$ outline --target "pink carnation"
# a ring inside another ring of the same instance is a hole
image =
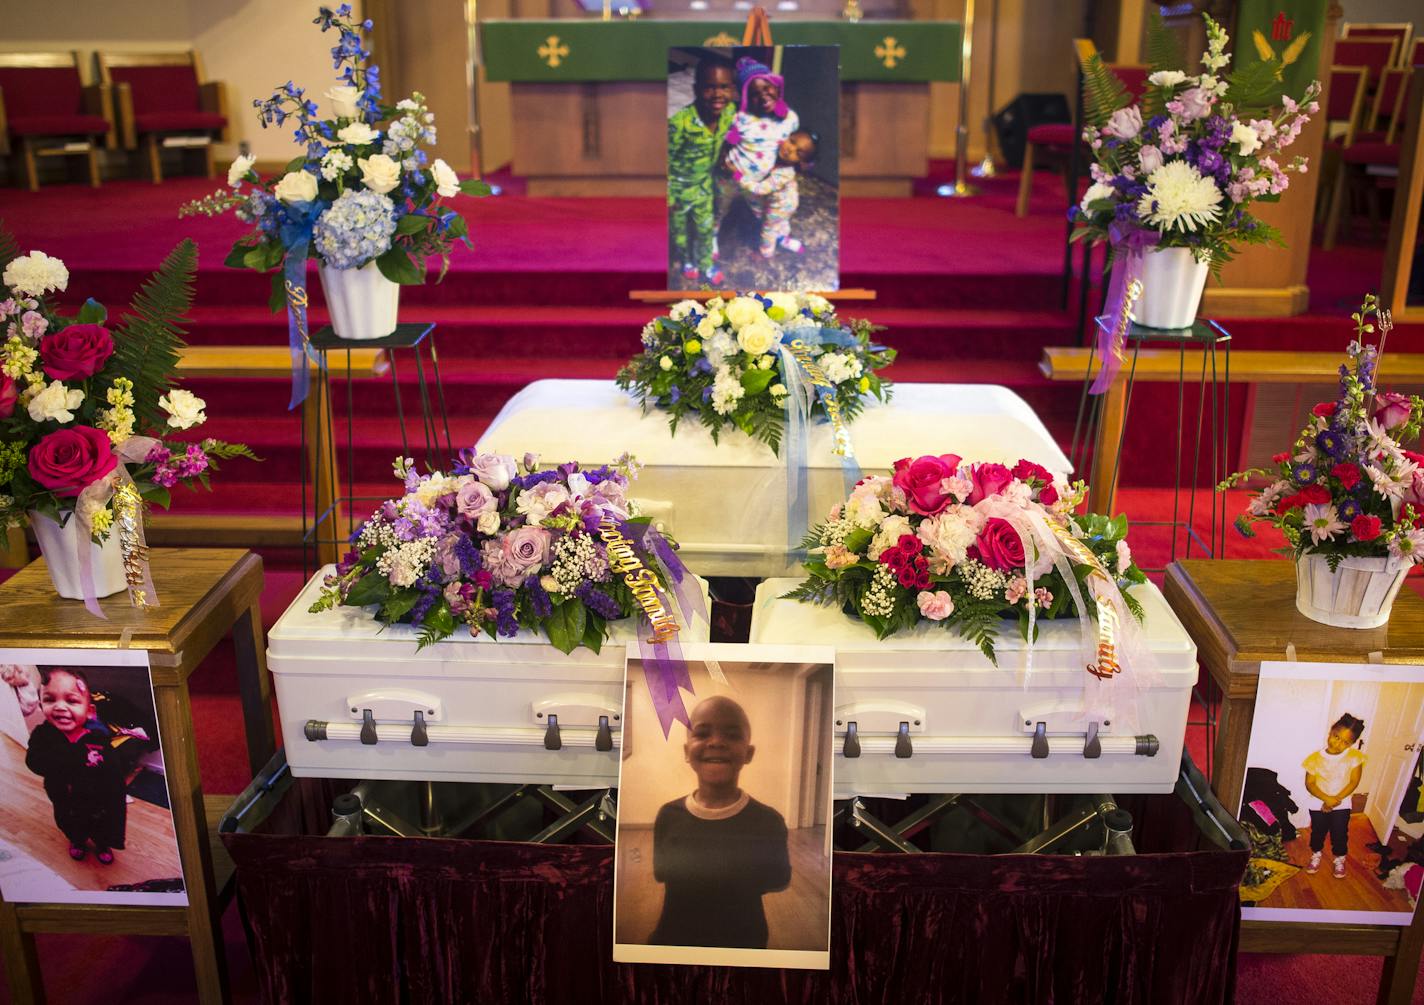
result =
[[[932,592],[922,591],[917,594],[917,605],[922,616],[932,621],[941,621],[948,617],[954,610],[954,606],[951,596],[945,591],[941,590]]]

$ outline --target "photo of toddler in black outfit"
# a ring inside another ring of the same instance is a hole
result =
[[[653,836],[654,877],[666,887],[661,917],[650,942],[669,945],[767,948],[768,930],[762,895],[785,889],[792,878],[787,848],[787,829],[781,813],[752,798],[737,786],[741,770],[754,756],[749,719],[740,705],[725,696],[712,696],[693,708],[684,754],[697,780],[697,788],[686,797],[666,803],[658,813]]]

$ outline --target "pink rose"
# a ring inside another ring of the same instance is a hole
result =
[[[990,568],[1000,571],[1009,571],[1025,568],[1025,557],[1023,543],[1018,533],[1009,522],[1001,518],[990,518],[986,523],[971,551],[971,556]]]
[[[961,458],[952,454],[936,456],[925,456],[911,460],[907,458],[896,461],[894,466],[893,485],[904,493],[910,510],[921,515],[929,516],[940,512],[954,501],[944,482],[955,475]]]
[[[496,509],[497,503],[489,487],[479,481],[472,481],[458,488],[456,495],[456,507],[460,516],[474,520],[487,512],[492,512]]]
[[[937,621],[944,620],[954,611],[954,606],[951,596],[946,592],[941,590],[933,592],[923,591],[919,592],[916,599],[919,610],[922,616],[930,620]]]
[[[1189,121],[1199,119],[1206,116],[1210,112],[1213,102],[1213,97],[1200,87],[1193,87],[1184,91],[1173,101],[1168,103],[1168,109],[1178,114],[1184,119]]]
[[[8,418],[13,414],[17,399],[18,391],[15,383],[10,377],[0,374],[0,418]]]
[[[61,497],[74,497],[90,484],[112,472],[118,464],[107,433],[89,426],[73,425],[46,435],[29,451],[28,472],[38,483]]]
[[[1012,469],[1012,475],[1022,481],[1027,482],[1031,479],[1036,479],[1042,484],[1051,484],[1053,475],[1043,466],[1022,458]]]
[[[1108,123],[1102,131],[1105,135],[1125,140],[1134,139],[1142,129],[1143,123],[1140,109],[1135,105],[1113,111]]]
[[[538,527],[523,526],[513,531],[501,538],[502,549],[507,558],[511,576],[515,580],[509,584],[514,585],[541,568],[549,558],[552,536],[549,531]]]
[[[1424,468],[1415,470],[1412,474],[1412,481],[1405,489],[1402,499],[1402,503],[1412,505],[1416,508],[1416,512],[1424,513]]]
[[[1409,396],[1396,392],[1382,392],[1376,395],[1375,419],[1385,430],[1393,430],[1405,424],[1408,420],[1412,410],[1412,403]]]
[[[472,458],[469,463],[470,471],[477,479],[495,492],[501,492],[508,488],[511,480],[518,472],[513,457],[497,454],[480,454]]]
[[[1160,149],[1154,145],[1146,144],[1139,151],[1139,165],[1143,174],[1149,174],[1162,166],[1164,162],[1164,158]]]
[[[981,463],[972,469],[972,479],[974,488],[968,500],[969,504],[975,504],[990,496],[1001,494],[1013,480],[1013,475],[1005,465],[995,463]]]
[[[108,330],[99,324],[76,324],[45,336],[39,344],[44,373],[53,379],[64,380],[90,377],[102,369],[114,351],[113,340]]]

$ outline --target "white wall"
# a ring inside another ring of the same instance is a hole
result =
[[[1344,13],[1342,22],[1379,22],[1391,23],[1412,22],[1416,25],[1416,35],[1424,26],[1424,10],[1418,0],[1340,0]]]
[[[803,705],[804,677],[782,674],[739,672],[736,664],[722,664],[734,687],[726,688],[698,683],[698,697],[686,700],[689,712],[697,700],[712,694],[726,694],[742,705],[750,720],[755,753],[752,762],[743,769],[740,786],[754,798],[779,811],[790,827],[796,827],[801,760],[800,711]],[[664,741],[645,681],[640,677],[631,680],[626,705],[632,736],[622,768],[623,781],[619,791],[619,819],[632,826],[651,826],[661,805],[688,794],[696,787],[696,778],[683,756],[686,728],[675,721],[668,739]]]

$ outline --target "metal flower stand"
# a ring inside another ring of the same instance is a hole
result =
[[[394,494],[390,492],[359,494],[357,488],[356,427],[362,414],[387,414],[386,405],[393,404],[403,457],[410,457],[431,468],[443,468],[454,454],[432,323],[399,324],[393,333],[381,339],[355,341],[338,338],[330,325],[319,330],[310,339],[320,362],[314,374],[302,427],[302,451],[306,461],[302,470],[302,545],[304,574],[309,576],[322,566],[337,561],[359,523],[373,506]],[[377,363],[370,376],[353,371],[352,351],[378,349]],[[393,401],[380,402],[370,386],[382,376],[388,376]],[[414,373],[416,402],[408,402],[401,383]],[[334,419],[344,407],[344,431]]]

